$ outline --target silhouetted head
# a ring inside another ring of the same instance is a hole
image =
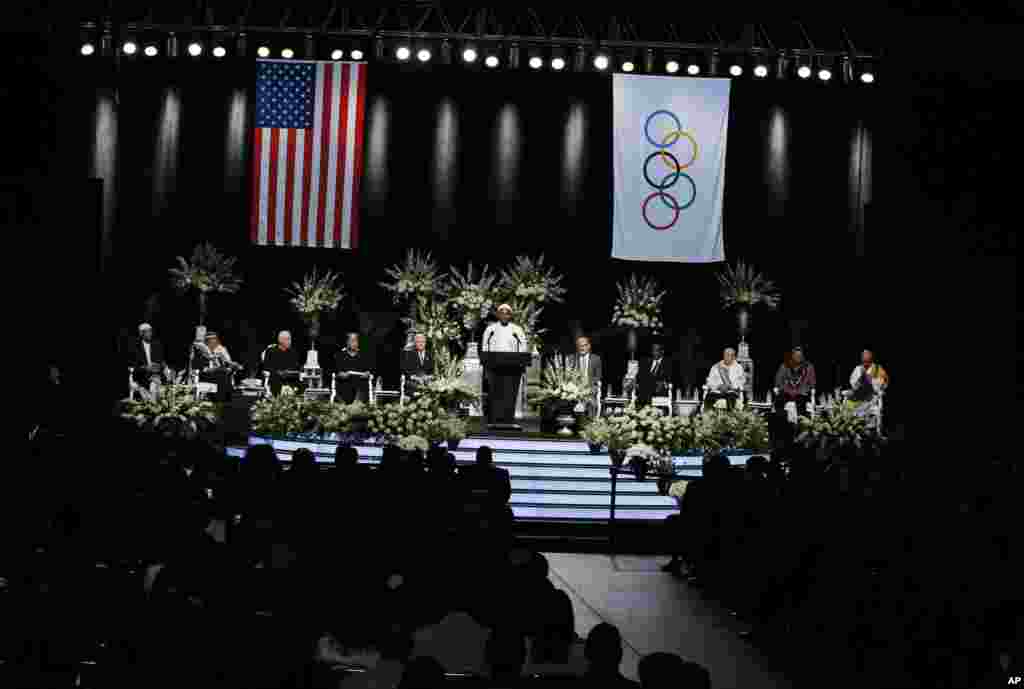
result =
[[[397,689],[431,689],[444,686],[445,674],[444,668],[439,661],[432,657],[426,656],[415,658],[408,663],[404,669],[402,678]]]
[[[542,619],[532,647],[532,663],[568,663],[570,647],[575,637],[574,614],[571,601],[567,593],[563,590],[555,589],[549,595],[542,608]]]
[[[618,670],[623,656],[622,641],[620,633],[616,627],[607,623],[600,623],[592,629],[587,638],[585,645],[585,657],[592,669],[605,672],[614,672]]]
[[[488,446],[482,446],[477,449],[476,456],[476,464],[483,466],[491,466],[493,463],[493,450]]]
[[[316,471],[316,459],[314,454],[309,448],[299,448],[293,453],[291,463],[291,471],[305,474]]]
[[[643,689],[675,689],[682,687],[689,689],[690,685],[685,683],[681,683],[680,674],[685,666],[685,661],[679,656],[675,654],[662,652],[656,652],[643,657],[638,664],[638,675]]]
[[[520,632],[513,630],[506,630],[498,628],[494,631],[488,640],[486,646],[486,658],[491,670],[491,680],[519,680],[525,660],[526,652],[524,635]]]
[[[255,445],[248,448],[242,463],[242,469],[244,474],[251,477],[273,477],[279,473],[279,465],[277,456],[272,446],[268,445]]]
[[[359,457],[358,450],[352,446],[344,445],[339,445],[335,452],[335,463],[337,468],[350,469],[358,465]]]

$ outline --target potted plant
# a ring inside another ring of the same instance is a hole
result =
[[[466,422],[461,417],[450,415],[442,422],[442,428],[444,432],[446,443],[449,450],[453,451],[457,450],[460,442],[466,437],[467,433]]]
[[[728,265],[717,276],[720,286],[720,294],[724,308],[736,308],[737,321],[741,342],[745,342],[745,336],[750,330],[751,310],[755,305],[762,304],[773,310],[777,308],[781,297],[773,282],[768,280],[760,273],[756,273],[752,267],[742,262],[738,262],[735,267]]]
[[[181,385],[172,385],[165,388],[163,394],[156,398],[147,400],[125,400],[121,402],[120,413],[121,418],[134,423],[141,430],[158,433],[168,437],[194,438],[200,433],[210,429],[216,424],[219,416],[219,408],[214,403],[195,399],[194,394],[189,386]]]
[[[887,442],[886,437],[880,433],[869,417],[858,413],[857,408],[846,403],[838,397],[826,397],[815,417],[799,417],[796,442],[806,448],[816,450],[819,459],[836,462],[867,455],[876,454]]]
[[[677,504],[681,506],[689,481],[683,480],[672,482],[668,491],[668,495],[676,499]]]
[[[193,290],[197,291],[199,302],[199,328],[205,327],[209,295],[216,293],[237,293],[243,281],[234,271],[237,259],[223,254],[211,243],[204,243],[195,247],[190,262],[181,256],[177,257],[178,267],[169,269],[173,285],[178,292],[183,293]]]
[[[540,389],[530,395],[530,402],[535,405],[553,403],[557,405],[557,421],[563,426],[557,433],[567,436],[573,434],[569,427],[576,421],[572,411],[577,405],[591,399],[594,393],[583,372],[567,364],[564,356],[557,355],[550,366],[543,372]]]
[[[607,441],[609,433],[609,426],[607,421],[602,418],[598,418],[591,421],[584,427],[581,436],[588,444],[590,453],[596,455],[601,453]]]
[[[312,349],[316,350],[316,342],[320,333],[320,316],[322,312],[336,310],[345,295],[340,275],[330,272],[320,277],[315,269],[304,277],[302,283],[293,283],[292,287],[284,290],[290,297],[290,303],[295,311],[306,320],[309,327],[309,333],[312,343]]]
[[[612,315],[611,324],[617,327],[626,328],[628,337],[627,348],[630,353],[630,360],[635,359],[637,344],[637,328],[643,328],[654,333],[659,332],[663,326],[661,318],[661,303],[666,293],[653,279],[632,274],[626,281],[617,284],[618,296]]]
[[[659,453],[651,446],[644,444],[635,444],[627,449],[626,455],[636,480],[642,480],[646,474],[650,463],[659,457]]]
[[[605,445],[608,450],[613,466],[613,471],[618,471],[625,461],[627,449],[634,444],[635,425],[627,415],[606,416],[603,420],[607,425],[607,433],[605,437]]]

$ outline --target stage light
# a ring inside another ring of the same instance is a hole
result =
[[[753,71],[754,76],[760,78],[765,78],[768,74],[768,69],[766,65],[758,63],[754,68]]]
[[[404,61],[408,60],[411,55],[411,51],[408,47],[403,45],[399,47],[396,51],[396,56],[398,60]]]
[[[607,69],[609,65],[609,59],[607,55],[601,54],[597,54],[594,59],[594,65],[597,70],[603,71]]]
[[[869,84],[874,83],[875,78],[873,73],[869,71],[865,71],[860,75],[860,79],[862,83]]]
[[[496,68],[499,64],[499,58],[494,55],[490,55],[485,58],[485,63],[488,68]]]
[[[561,57],[556,57],[552,59],[551,64],[552,68],[559,71],[565,68],[565,60]]]
[[[158,48],[154,45],[147,45],[144,49],[145,56],[150,57],[155,57],[159,52]]]
[[[95,52],[95,47],[92,43],[86,42],[81,47],[81,54],[84,56],[92,56]]]
[[[334,49],[331,54],[331,59],[335,61],[341,60],[343,56],[343,51],[340,49]]]
[[[286,59],[290,59],[294,57],[294,51],[289,48],[284,48],[281,52],[281,56]]]
[[[364,54],[362,50],[358,49],[353,49],[350,53],[351,60],[360,61],[364,59]]]
[[[622,63],[621,68],[623,72],[630,73],[635,70],[635,66],[634,62],[630,60],[627,60]]]
[[[540,69],[543,65],[543,60],[538,56],[532,56],[529,61],[529,66],[534,69]]]
[[[671,74],[677,73],[679,69],[679,63],[675,60],[669,60],[665,66],[666,71]]]
[[[472,63],[476,61],[478,57],[477,51],[472,48],[465,48],[462,54],[463,61],[468,63]]]
[[[192,42],[188,47],[188,51],[190,55],[194,57],[198,57],[202,52],[202,46],[197,42]]]
[[[829,69],[825,68],[821,68],[818,73],[818,78],[823,81],[827,81],[831,79],[833,73]]]
[[[428,62],[431,58],[431,52],[427,49],[423,48],[418,51],[417,57],[420,62]]]
[[[129,40],[124,42],[122,48],[124,54],[129,55],[133,55],[137,52],[138,48],[137,44],[133,41]]]
[[[262,58],[268,58],[271,52],[269,47],[264,45],[259,47],[257,51],[258,56]]]
[[[802,79],[808,79],[811,75],[811,70],[809,66],[805,65],[801,65],[797,71],[797,75]]]
[[[738,77],[742,75],[743,71],[742,67],[738,64],[734,64],[730,66],[729,71],[730,75],[734,77]]]
[[[222,58],[226,56],[226,48],[218,45],[214,48],[212,52],[213,56],[218,58]]]
[[[688,75],[693,76],[697,76],[700,72],[700,67],[695,63],[690,63],[687,67],[687,71]]]

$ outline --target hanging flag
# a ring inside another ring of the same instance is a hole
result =
[[[253,142],[253,185],[251,237],[254,244],[354,249],[358,244],[360,181],[362,174],[366,64],[357,63],[281,60],[257,60],[256,107]]]
[[[613,76],[613,258],[642,261],[724,262],[722,215],[730,84],[729,79],[683,79],[670,77],[617,74]]]

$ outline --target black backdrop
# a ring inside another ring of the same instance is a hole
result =
[[[167,268],[205,239],[238,257],[246,283],[240,295],[213,298],[209,323],[223,333],[231,351],[251,357],[283,327],[296,331],[299,349],[305,349],[300,326],[281,290],[314,266],[342,271],[351,296],[323,328],[330,339],[351,328],[368,332],[386,373],[401,342],[397,312],[377,283],[410,246],[431,250],[442,265],[470,260],[499,267],[518,253],[541,254],[566,274],[567,303],[549,308],[543,318],[552,346],[568,348],[574,326],[597,335],[596,350],[605,352],[613,377],[623,369],[623,337],[607,328],[617,280],[634,270],[656,276],[671,290],[666,305],[669,347],[680,356],[680,380],[688,382],[736,339],[733,318],[719,308],[715,265],[632,263],[610,260],[610,79],[600,74],[486,73],[436,65],[428,70],[372,63],[369,71],[360,248],[356,251],[260,247],[249,244],[249,101],[254,74],[252,63],[123,63],[117,75],[110,64],[96,63],[81,73],[76,92],[78,151],[87,174],[104,174],[115,208],[108,229],[112,291],[109,308],[126,336],[143,320],[152,320],[172,353],[185,351],[196,316],[195,301],[175,296],[168,286]],[[726,258],[748,260],[776,281],[785,296],[780,312],[755,312],[751,343],[757,366],[757,388],[763,392],[785,349],[798,340],[808,347],[825,389],[841,382],[865,345],[873,346],[890,369],[903,357],[898,315],[877,307],[869,317],[850,319],[849,309],[859,303],[883,303],[893,286],[885,274],[872,274],[856,256],[856,200],[870,201],[870,168],[860,177],[855,132],[866,129],[869,148],[877,148],[878,111],[886,96],[877,90],[808,83],[736,81],[732,92],[724,214]],[[97,111],[115,99],[116,135],[97,144]],[[456,145],[453,165],[439,168],[437,155],[439,129]],[[107,148],[107,168],[97,167],[97,154]]]

